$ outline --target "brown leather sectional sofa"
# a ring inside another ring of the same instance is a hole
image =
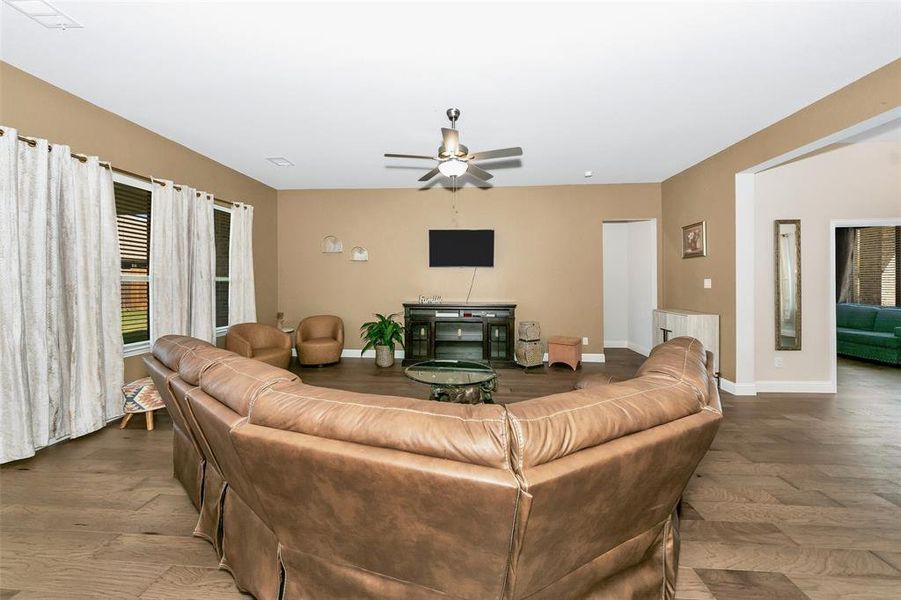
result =
[[[145,361],[165,400],[175,426],[175,473],[201,512],[195,534],[210,540],[239,587],[261,598],[530,598],[673,598],[678,561],[678,500],[718,429],[721,411],[710,358],[696,339],[678,338],[656,348],[634,379],[506,405],[464,405],[349,392],[306,385],[291,373],[183,336],[161,337]]]

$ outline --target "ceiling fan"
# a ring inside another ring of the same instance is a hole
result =
[[[453,178],[467,174],[484,182],[492,178],[492,174],[473,163],[484,160],[521,156],[523,152],[521,147],[515,147],[470,153],[467,147],[460,143],[458,130],[456,130],[456,123],[461,113],[459,109],[449,108],[446,112],[447,116],[451,123],[451,128],[442,128],[442,144],[438,149],[437,156],[387,153],[383,156],[390,158],[406,158],[432,160],[438,161],[438,165],[418,180],[425,183],[439,174]]]

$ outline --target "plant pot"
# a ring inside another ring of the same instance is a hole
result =
[[[375,362],[378,367],[390,367],[394,365],[394,354],[391,348],[385,345],[376,345],[375,350],[376,355]]]

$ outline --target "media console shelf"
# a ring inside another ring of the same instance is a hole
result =
[[[473,360],[488,362],[493,366],[504,367],[514,367],[514,346],[515,304],[442,303],[436,304],[404,303],[405,339],[405,357],[403,362],[404,366],[422,361],[436,359]]]

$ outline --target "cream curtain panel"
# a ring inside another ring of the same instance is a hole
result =
[[[71,156],[69,146],[51,145],[45,140],[36,140],[34,145],[18,140],[16,130],[2,126],[0,140],[0,366],[0,463],[32,456],[37,449],[65,438],[80,436],[103,427],[107,421],[122,414],[123,357],[120,312],[120,262],[112,177],[108,167],[101,166],[97,157],[89,157],[83,162]]]
[[[189,335],[215,343],[215,246],[213,221],[214,201],[213,196],[186,186],[177,187],[170,181],[154,180],[151,201],[152,208],[150,258],[151,272],[150,295],[150,336],[151,342],[164,335],[173,334]]]
[[[248,322],[256,322],[255,290],[253,260],[252,238],[253,224],[253,206],[239,203],[234,206],[231,217],[229,248],[229,317],[228,321],[230,325]]]

